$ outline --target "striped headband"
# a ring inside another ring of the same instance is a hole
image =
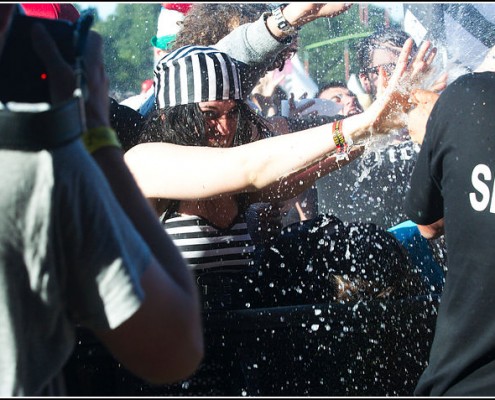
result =
[[[154,71],[154,86],[156,103],[159,109],[180,105],[217,100],[237,100],[242,99],[239,71],[235,61],[226,54],[212,47],[190,46],[184,46],[164,56],[156,65]]]

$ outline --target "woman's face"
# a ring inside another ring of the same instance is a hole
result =
[[[239,114],[239,109],[237,103],[233,100],[218,101],[200,102],[199,107],[203,114],[206,124],[206,130],[208,146],[213,147],[232,147],[238,124]]]

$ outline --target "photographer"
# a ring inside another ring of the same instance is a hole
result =
[[[49,147],[33,143],[33,149],[20,149],[7,145],[1,135],[10,135],[4,123],[0,137],[0,169],[3,180],[3,189],[0,195],[1,218],[0,231],[0,280],[2,299],[0,303],[0,395],[6,396],[64,395],[61,371],[73,349],[76,325],[88,328],[105,344],[116,358],[133,373],[153,383],[170,383],[187,377],[195,371],[203,355],[203,342],[197,292],[182,257],[161,227],[154,213],[141,193],[123,161],[123,154],[109,123],[108,79],[102,61],[102,38],[90,31],[85,48],[84,59],[88,98],[85,102],[86,129],[82,138]],[[50,82],[51,108],[55,114],[73,97],[76,77],[72,67],[64,61],[47,31],[37,23],[32,30],[32,38],[36,37],[36,52],[47,67],[48,75],[57,79]],[[0,53],[4,48],[16,5],[0,3]],[[1,120],[16,120],[16,112],[1,110]],[[44,126],[50,138],[52,126]]]

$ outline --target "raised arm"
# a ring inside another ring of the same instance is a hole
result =
[[[137,145],[125,154],[125,160],[146,197],[184,200],[213,197],[224,193],[251,192],[264,188],[298,171],[304,170],[331,155],[336,149],[332,133],[332,124],[327,124],[315,128],[262,140],[233,148],[218,148],[181,146],[165,143],[148,143]],[[406,120],[400,115],[402,94],[399,90],[401,79],[407,68],[407,60],[412,48],[412,39],[405,44],[394,72],[385,91],[366,111],[343,120],[342,131],[349,141],[358,142],[374,134],[384,134],[390,131],[404,126]]]
[[[278,28],[274,15],[265,18],[264,16],[255,22],[243,24],[235,29],[213,46],[240,62],[245,64],[247,68],[241,68],[241,72],[245,93],[249,93],[263,75],[269,70],[278,54],[291,43],[286,41],[288,34]],[[286,19],[294,28],[298,28],[318,18],[325,17],[334,17],[344,12],[351,7],[352,3],[301,3],[290,3],[283,9],[282,13]]]

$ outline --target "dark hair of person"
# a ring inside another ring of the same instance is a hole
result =
[[[191,7],[186,15],[181,28],[172,46],[172,50],[188,45],[198,45],[209,46],[216,43],[240,25],[257,20],[265,12],[269,11],[268,4],[258,3],[194,3]]]
[[[334,80],[326,82],[319,86],[319,89],[315,97],[318,98],[321,94],[323,92],[328,89],[333,88],[347,88],[347,84],[345,82],[336,80]]]
[[[114,99],[110,97],[110,123],[112,127],[116,132],[123,149],[125,151],[138,144],[140,140],[141,128],[143,127],[145,120],[141,114],[130,107],[120,104]]]
[[[239,26],[247,23],[251,23],[257,20],[266,12],[270,12],[269,4],[259,3],[194,3],[187,13],[181,27],[170,49],[175,50],[181,47],[189,45],[208,46],[212,46],[222,39]],[[269,69],[277,69],[281,71],[284,67],[285,61],[293,56],[297,50],[298,45],[298,41],[295,39],[291,45],[281,51],[275,58],[273,64]]]
[[[198,102],[193,104],[181,105],[165,108],[151,112],[147,117],[140,135],[139,143],[154,142],[164,142],[189,146],[207,146],[206,123],[202,112],[199,107]],[[236,100],[239,114],[236,133],[234,139],[233,146],[237,146],[251,142],[255,140],[272,136],[269,123],[262,117],[258,115],[243,100]],[[253,137],[253,128],[257,128],[258,136]]]
[[[393,45],[393,46],[401,48],[410,36],[410,35],[401,30],[392,28],[381,28],[375,31],[374,33],[358,42],[357,47],[357,60],[360,72],[362,71],[370,66],[371,62],[371,55],[373,50],[385,44]],[[417,50],[417,46],[414,43],[413,49],[413,53]]]

